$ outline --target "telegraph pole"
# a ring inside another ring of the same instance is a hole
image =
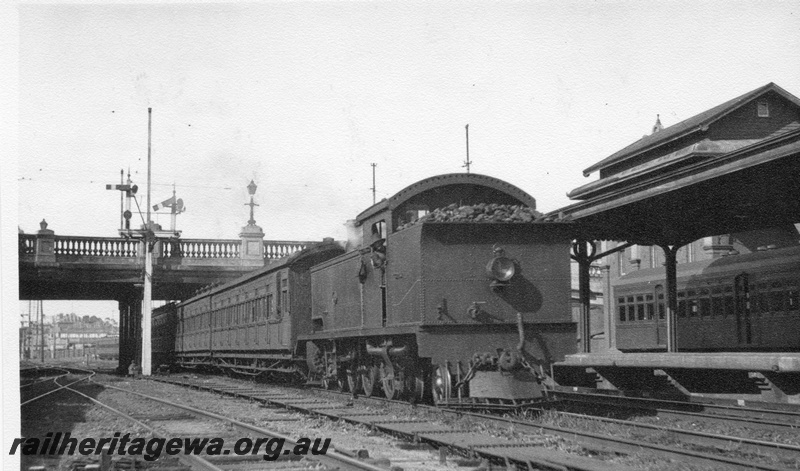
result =
[[[150,229],[151,221],[150,222],[151,216],[150,209],[151,201],[151,128],[152,108],[148,107],[148,126],[147,163],[147,214],[146,223],[148,230]]]
[[[148,108],[148,139],[147,154],[148,164],[147,187],[147,216],[143,239],[145,254],[145,268],[143,284],[142,319],[141,330],[142,334],[141,353],[141,362],[142,374],[145,376],[151,376],[151,328],[152,304],[151,300],[152,294],[152,275],[153,271],[152,260],[152,250],[155,239],[152,231],[151,212],[151,132],[152,108]]]
[[[39,323],[40,333],[40,361],[44,364],[44,323],[43,302],[39,299],[38,304]]]
[[[470,166],[472,162],[470,161],[469,156],[469,135],[468,131],[469,125],[468,123],[465,127],[466,133],[466,159],[464,165],[461,167],[466,167],[466,173],[470,174]]]
[[[373,184],[371,189],[373,198],[373,204],[377,203],[376,202],[376,168],[377,164],[375,163],[371,163],[372,171],[372,182]]]

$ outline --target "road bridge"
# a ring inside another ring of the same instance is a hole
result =
[[[19,299],[24,300],[110,300],[119,302],[120,318],[120,366],[127,366],[138,350],[136,339],[140,338],[140,323],[145,265],[145,241],[141,238],[72,236],[55,234],[43,220],[36,234],[19,234]],[[152,300],[184,300],[208,285],[224,283],[263,266],[273,259],[281,258],[315,243],[307,241],[264,240],[261,231],[244,230],[238,239],[183,239],[176,237],[156,237],[153,248]]]

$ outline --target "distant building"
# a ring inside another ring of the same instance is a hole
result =
[[[98,318],[94,316],[80,316],[72,314],[59,314],[51,318],[49,323],[47,317],[43,326],[32,320],[29,325],[26,316],[22,315],[22,325],[20,329],[20,358],[40,358],[43,344],[46,358],[73,356],[82,356],[84,350],[93,348],[104,339],[103,343],[107,343],[107,339],[116,339],[119,335],[118,327],[115,322]]]

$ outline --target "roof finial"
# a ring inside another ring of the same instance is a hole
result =
[[[660,116],[661,115],[657,114],[657,118],[652,130],[651,134],[653,134],[663,130],[663,126],[660,120]]]

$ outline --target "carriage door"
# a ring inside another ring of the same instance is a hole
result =
[[[737,338],[739,345],[749,345],[752,341],[752,331],[750,313],[750,297],[748,276],[745,272],[736,276],[734,280],[735,312],[736,318]]]

